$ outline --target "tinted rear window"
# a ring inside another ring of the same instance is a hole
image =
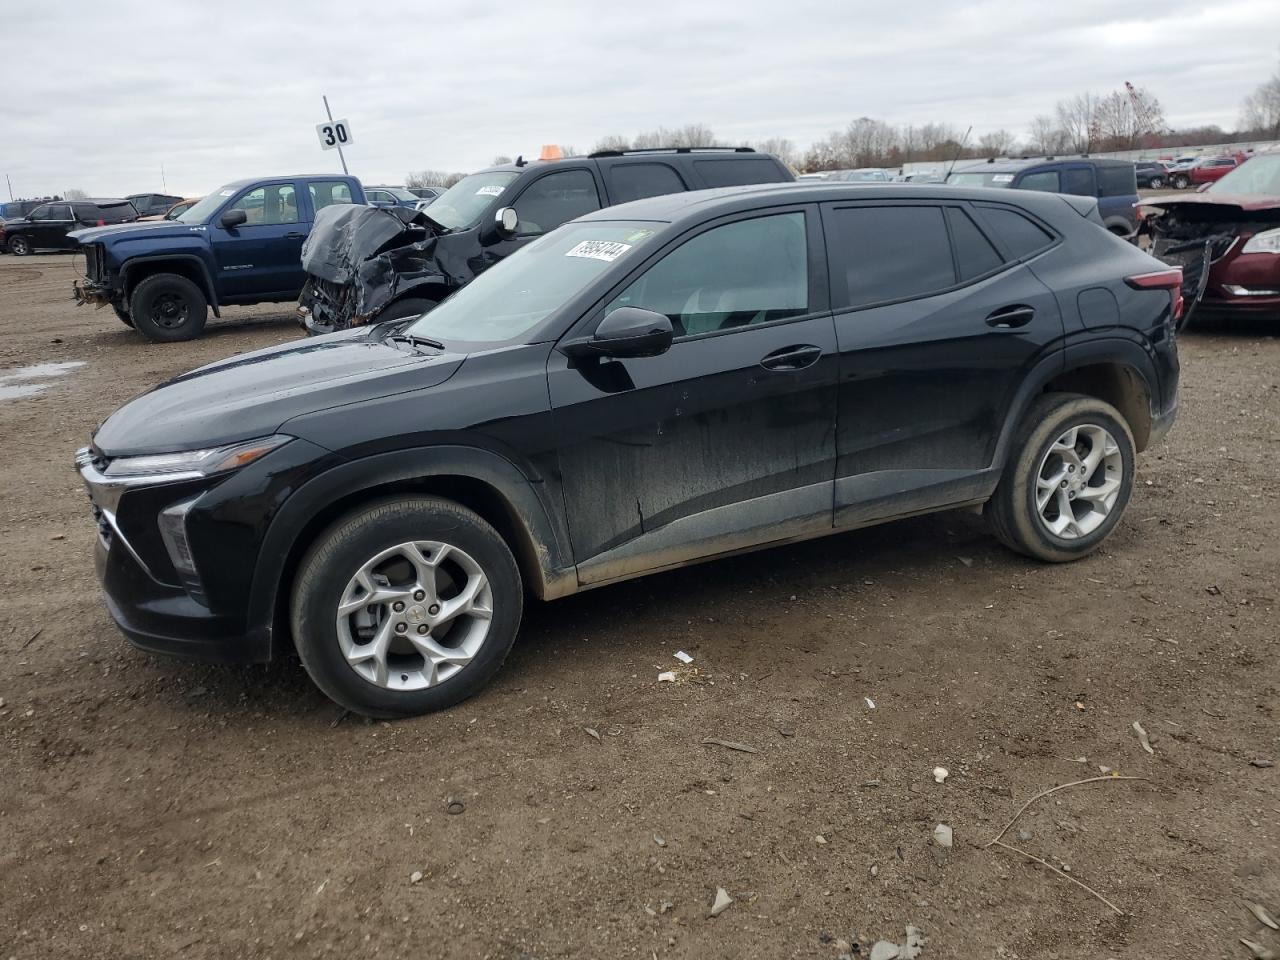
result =
[[[96,220],[100,219],[107,223],[121,222],[137,216],[137,211],[131,203],[126,202],[111,204],[84,204],[81,212],[79,209],[81,219],[90,220]]]
[[[993,271],[1002,265],[1002,259],[992,244],[964,211],[957,208],[946,208],[961,281],[967,281]]]
[[[717,187],[779,182],[785,179],[784,175],[778,164],[771,159],[762,157],[744,157],[731,159],[703,159],[694,161],[694,165],[708,187]]]
[[[862,206],[838,208],[833,211],[828,254],[837,283],[842,276],[846,285],[848,307],[922,296],[954,286],[956,281],[955,267],[941,206],[902,206],[886,207]]]
[[[1029,218],[1009,208],[983,205],[981,209],[981,215],[990,226],[998,238],[1015,258],[1020,259],[1031,255],[1043,249],[1052,243],[1054,238]]]
[[[1097,170],[1098,184],[1099,188],[1098,195],[1102,197],[1123,196],[1134,196],[1137,192],[1135,169],[1127,166],[1100,166]]]
[[[646,162],[613,165],[608,170],[609,191],[615,204],[633,200],[679,192],[683,192],[687,187],[676,171],[666,163]]]

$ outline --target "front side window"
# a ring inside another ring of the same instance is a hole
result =
[[[298,221],[295,189],[291,184],[272,184],[250,190],[227,209],[232,210],[244,210],[247,217],[245,226],[286,224]]]
[[[1025,176],[1016,184],[1019,189],[1047,192],[1061,192],[1058,172],[1054,170],[1032,173]]]
[[[348,204],[353,202],[352,196],[349,184],[344,181],[316,181],[309,184],[309,191],[314,213],[332,204]]]
[[[653,236],[659,224],[627,221],[603,221],[571,224],[538,239],[489,268],[407,328],[405,332],[451,344],[465,343],[486,346],[519,341],[617,261],[631,261]]]
[[[626,288],[606,309],[632,305],[664,314],[671,320],[676,337],[691,336],[798,316],[809,312],[807,246],[804,213],[794,212],[734,222],[701,233],[680,246]]]
[[[514,205],[518,218],[517,234],[526,236],[546,233],[567,222],[601,207],[594,178],[590,171],[580,169],[558,172],[539,178],[524,191]]]
[[[827,248],[836,285],[843,276],[847,292],[846,305],[853,307],[925,296],[955,286],[956,276],[949,238],[941,206],[866,206],[839,208],[833,211],[831,234]]]

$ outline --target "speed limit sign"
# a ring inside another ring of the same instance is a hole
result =
[[[315,125],[322,149],[329,150],[350,145],[353,141],[350,125],[346,119],[326,122]]]

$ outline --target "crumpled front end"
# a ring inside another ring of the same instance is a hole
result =
[[[442,232],[427,216],[404,207],[382,208],[345,204],[325,207],[317,214],[316,222],[302,249],[302,264],[308,276],[300,297],[299,314],[304,327],[311,333],[326,333],[371,323],[382,309],[410,290],[429,284],[448,290],[464,280],[451,277],[436,260],[436,246]]]

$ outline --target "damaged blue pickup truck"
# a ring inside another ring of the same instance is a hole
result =
[[[301,264],[301,248],[318,214],[332,206],[352,207],[366,203],[360,180],[344,175],[299,175],[236,181],[217,189],[172,221],[138,222],[71,232],[85,258],[82,280],[74,282],[76,302],[111,307],[122,322],[154,341],[183,341],[201,335],[211,307],[216,317],[224,305],[296,301],[306,279]]]

